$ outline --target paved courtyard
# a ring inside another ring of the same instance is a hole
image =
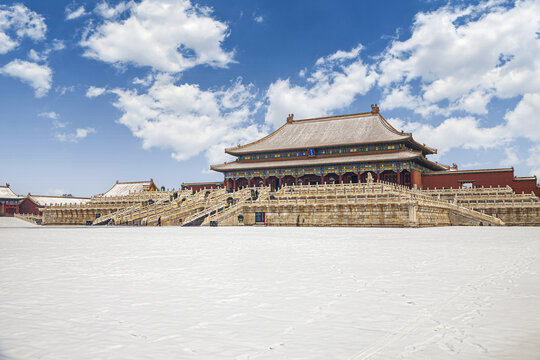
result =
[[[540,228],[459,227],[414,229],[342,228],[206,228],[36,227],[0,218],[0,358],[15,359],[380,359],[538,359],[540,350]]]

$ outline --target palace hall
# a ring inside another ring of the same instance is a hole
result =
[[[229,190],[255,186],[269,186],[274,190],[286,185],[349,183],[365,182],[369,173],[373,179],[421,189],[434,188],[449,188],[491,186],[510,186],[517,191],[539,192],[535,177],[519,178],[513,176],[513,168],[501,169],[457,171],[457,166],[446,166],[430,160],[426,156],[438,153],[435,149],[415,141],[411,133],[399,131],[383,118],[377,105],[372,105],[371,112],[355,114],[299,120],[295,120],[292,114],[288,116],[285,124],[268,136],[248,144],[226,149],[225,152],[236,157],[235,161],[211,166],[211,169],[224,174],[224,186]]]

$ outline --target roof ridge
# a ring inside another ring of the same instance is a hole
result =
[[[352,117],[360,117],[358,116],[365,117],[375,115],[374,113],[370,112],[365,112],[363,113],[347,114],[330,116],[322,117],[312,118],[293,120],[290,122],[293,124],[299,122],[319,121],[322,120],[324,121],[336,119],[340,120]]]
[[[144,181],[136,181],[120,182],[120,181],[116,183],[115,182],[115,186],[117,184],[125,184],[142,183],[150,183],[153,181],[151,180],[146,180]]]
[[[40,195],[30,194],[26,196],[29,197],[41,197],[56,198],[75,199],[92,199],[89,197],[81,197],[69,196],[65,196],[57,195],[59,196],[53,195]]]
[[[401,131],[399,131],[392,126],[380,113],[377,113],[377,114],[382,121],[383,125],[391,131],[399,135],[409,135],[410,138],[412,138],[412,133],[408,133]]]
[[[239,149],[252,145],[256,144],[273,136],[279,132],[281,130],[287,125],[290,124],[286,122],[285,124],[284,124],[273,132],[267,135],[262,138],[250,143],[242,145],[238,145],[237,147],[231,148],[225,148],[225,152],[228,153],[227,150]]]

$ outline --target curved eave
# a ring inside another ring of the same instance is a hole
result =
[[[414,151],[408,150],[401,153],[362,155],[331,157],[320,157],[289,160],[269,160],[257,162],[247,162],[237,161],[216,165],[209,166],[211,170],[224,173],[230,171],[263,169],[297,167],[305,167],[351,163],[367,163],[376,162],[399,161],[419,161],[427,167],[437,170],[446,169],[442,165],[430,162],[429,160],[425,159],[420,151]]]
[[[211,170],[224,173],[224,172],[228,171],[224,169],[220,169],[219,166],[230,164],[231,163],[224,163],[226,164],[218,165],[212,165],[210,166],[210,170]]]
[[[422,162],[429,166],[431,170],[436,171],[447,171],[451,168],[449,166],[443,165],[436,162],[433,162],[429,160],[422,155],[418,157],[422,160]]]
[[[412,134],[411,134],[408,140],[408,142],[419,150],[428,155],[433,154],[437,154],[437,149],[428,147],[424,144],[421,144],[417,142],[417,141],[413,139]]]
[[[402,143],[409,139],[396,139],[398,140],[376,141],[371,142],[351,143],[340,143],[332,144],[321,146],[315,146],[312,148],[316,149],[339,146],[357,146],[377,144],[387,144]],[[278,151],[288,151],[303,150],[307,150],[307,147],[303,146],[299,147],[282,148],[274,150],[264,150],[249,152],[241,152],[237,153],[229,152],[230,149],[225,149],[225,152],[231,155],[238,156],[248,154],[272,153]],[[419,144],[419,150],[425,149]]]

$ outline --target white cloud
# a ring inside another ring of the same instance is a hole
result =
[[[92,98],[95,97],[102,95],[106,90],[105,88],[101,88],[92,86],[90,86],[87,91],[86,93],[86,97]]]
[[[19,45],[22,38],[27,37],[31,38],[33,40],[37,41],[45,39],[46,25],[43,17],[37,13],[30,10],[25,6],[20,4],[17,4],[12,6],[0,5],[0,54],[4,54],[14,49]]]
[[[526,162],[528,166],[532,167],[532,174],[537,176],[540,180],[540,144],[536,144],[529,149],[529,156]]]
[[[65,47],[65,45],[63,41],[57,39],[53,39],[52,43],[47,45],[45,49],[43,51],[39,52],[33,49],[31,49],[28,53],[28,55],[29,59],[35,62],[39,62],[46,61],[51,52],[63,50]]]
[[[33,49],[31,49],[28,54],[28,58],[31,60],[35,62],[38,62],[44,60],[44,58],[38,52]]]
[[[51,119],[58,119],[60,115],[55,112],[42,112],[38,114],[38,116],[43,117],[45,117]]]
[[[81,139],[87,137],[88,134],[95,133],[95,129],[91,128],[80,128],[76,129],[75,137],[78,139]]]
[[[50,47],[50,50],[55,51],[59,51],[65,49],[65,45],[64,41],[57,39],[53,39],[52,44]]]
[[[0,54],[4,54],[8,52],[18,46],[18,42],[13,40],[6,34],[2,32],[0,32]]]
[[[540,93],[540,82],[531,80],[540,78],[540,43],[538,36],[540,17],[540,2],[536,0],[517,1],[511,9],[501,5],[502,1],[490,1],[467,7],[457,6],[446,6],[429,13],[416,14],[411,37],[403,41],[393,41],[390,46],[384,53],[378,67],[381,73],[378,84],[385,89],[385,95],[391,94],[396,86],[402,88],[405,84],[419,83],[415,101],[400,103],[387,99],[388,110],[397,107],[405,107],[425,116],[431,113],[450,113],[456,111],[464,111],[475,114],[486,114],[488,105],[493,97],[506,98],[532,93]],[[441,110],[436,104],[447,108]]]
[[[73,133],[57,133],[55,136],[57,140],[64,142],[71,142],[75,143],[82,139],[86,138],[88,135],[96,132],[94,128],[77,128],[75,132]],[[65,126],[60,126],[63,127]]]
[[[102,61],[115,64],[134,64],[140,66],[149,66],[157,70],[174,73],[183,71],[200,64],[205,64],[217,67],[226,67],[233,59],[233,53],[224,51],[221,46],[228,34],[227,25],[212,18],[211,9],[192,5],[189,0],[144,0],[129,6],[129,18],[115,21],[106,21],[86,34],[79,44],[86,49],[84,55]],[[108,13],[104,9],[97,12]]]
[[[259,15],[255,15],[255,13],[253,16],[253,20],[257,23],[262,23],[264,20],[263,16]]]
[[[506,127],[507,127],[509,134],[515,137],[523,137],[536,142],[540,142],[540,93],[534,94],[525,94],[514,110],[508,112],[505,116],[507,123]]]
[[[50,90],[52,79],[52,70],[46,65],[40,65],[36,63],[24,61],[19,59],[15,59],[1,68],[0,69],[0,74],[8,75],[17,78],[33,87],[34,88],[36,97],[43,97]]]
[[[316,61],[316,65],[323,66],[330,63],[336,62],[340,62],[346,60],[352,60],[357,59],[363,47],[362,45],[358,45],[358,46],[354,48],[349,51],[345,51],[339,50],[333,54],[326,57],[320,58]]]
[[[302,118],[324,116],[337,109],[341,109],[350,105],[358,95],[366,94],[375,83],[377,76],[359,57],[362,46],[360,45],[348,52],[339,51],[326,57],[318,59],[313,70],[307,79],[307,84],[303,86],[291,85],[290,79],[283,80],[279,79],[270,85],[266,95],[269,103],[265,120],[270,126],[279,127],[285,122],[287,114],[294,113],[297,118]]]
[[[154,147],[172,149],[172,157],[178,160],[184,160],[204,152],[210,163],[223,162],[227,157],[223,152],[224,148],[255,140],[266,134],[265,130],[252,122],[251,118],[260,105],[255,99],[255,94],[252,85],[244,85],[240,79],[227,88],[215,90],[201,90],[197,85],[187,84],[176,85],[173,76],[161,74],[156,76],[154,83],[145,93],[130,89],[115,89],[110,91],[118,96],[114,106],[124,113],[118,122],[128,127],[134,135],[142,140],[143,148],[148,149]]]
[[[152,83],[154,79],[154,75],[152,74],[148,74],[146,77],[142,78],[135,77],[132,82],[132,83],[137,85],[148,86]]]
[[[427,143],[429,146],[437,148],[440,155],[444,154],[453,148],[476,149],[483,149],[494,148],[509,142],[510,138],[504,126],[501,125],[493,127],[482,127],[478,119],[471,116],[465,117],[456,117],[448,118],[436,126],[414,122],[404,122],[399,119],[389,119],[390,123],[398,129],[413,133],[414,139],[421,143]]]
[[[115,6],[111,7],[107,2],[103,2],[97,5],[94,11],[101,16],[108,19],[114,18],[125,12],[136,4],[132,1],[126,2],[122,1]]]
[[[53,127],[57,129],[65,128],[68,124],[68,122],[62,122],[58,120],[54,120],[53,123]]]
[[[427,103],[427,102],[413,94],[410,85],[403,85],[391,88],[384,91],[384,96],[380,103],[383,109],[389,110],[401,107],[411,109],[420,114],[426,116],[432,113],[440,114],[445,112],[436,105]]]
[[[84,6],[81,6],[76,9],[66,8],[65,11],[66,16],[66,20],[72,20],[83,16],[87,14],[85,11],[85,10]]]
[[[505,166],[509,167],[514,166],[520,163],[520,159],[515,148],[510,146],[506,147],[504,148],[505,158],[500,162],[501,166]]]

